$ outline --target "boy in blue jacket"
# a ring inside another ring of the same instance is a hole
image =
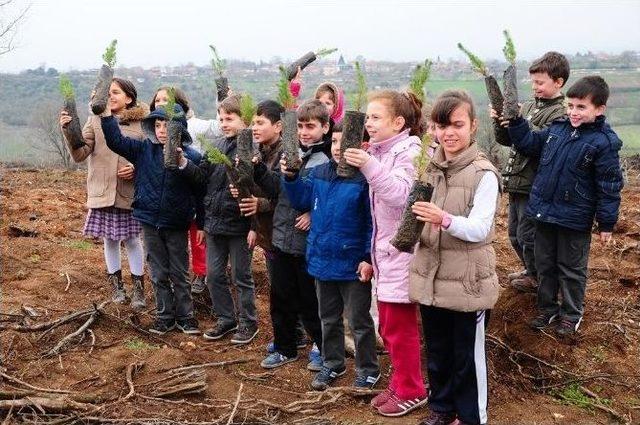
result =
[[[196,203],[200,204],[201,192],[198,185],[181,169],[171,170],[164,167],[164,145],[168,139],[168,118],[164,108],[158,108],[143,120],[142,125],[146,138],[143,142],[126,137],[121,134],[117,121],[108,110],[102,115],[101,124],[107,145],[111,150],[131,162],[136,170],[133,215],[142,224],[145,249],[147,254],[156,301],[156,319],[149,332],[162,335],[176,327],[187,334],[200,334],[197,321],[194,317],[193,304],[188,277],[188,229],[195,213]],[[182,151],[185,156],[198,163],[202,156],[194,149],[190,147],[191,141],[184,112],[180,106],[176,104],[174,119],[182,126]],[[195,221],[202,228],[201,207]]]
[[[311,226],[307,241],[306,255],[309,274],[315,278],[322,332],[322,345],[323,365],[310,385],[317,390],[324,390],[339,376],[345,373],[345,354],[343,314],[346,305],[346,314],[355,342],[356,379],[354,385],[361,388],[373,388],[380,377],[376,348],[376,340],[374,324],[370,314],[372,269],[370,255],[370,244],[372,228],[368,185],[363,175],[359,171],[353,178],[345,179],[337,176],[337,163],[340,158],[340,139],[333,138],[331,148],[332,161],[315,167],[305,178],[287,171],[284,161],[281,162],[281,171],[284,177],[284,187],[292,206],[297,209],[311,211]]]
[[[526,213],[536,221],[535,255],[539,284],[537,295],[538,315],[529,323],[532,328],[541,329],[556,321],[555,331],[560,336],[572,336],[577,330],[583,317],[588,257],[594,216],[597,223],[600,243],[609,243],[618,215],[623,181],[619,158],[622,142],[606,121],[604,114],[609,94],[608,84],[600,76],[587,76],[577,81],[567,92],[567,118],[558,120],[545,130],[531,131],[526,121],[521,116],[508,123],[509,135],[515,147],[525,155],[539,157],[540,164],[534,180]],[[557,300],[560,291],[562,301]]]

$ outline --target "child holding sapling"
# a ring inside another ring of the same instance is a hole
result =
[[[204,338],[208,340],[218,340],[230,333],[236,331],[231,338],[232,344],[249,344],[258,333],[258,327],[255,302],[255,287],[251,272],[251,257],[252,253],[247,240],[251,225],[251,218],[242,215],[237,201],[232,195],[229,189],[230,183],[224,163],[231,165],[236,159],[238,134],[247,127],[241,116],[241,95],[232,95],[218,105],[218,115],[221,129],[225,137],[215,144],[216,149],[207,154],[200,164],[189,161],[186,168],[201,184],[206,185],[206,194],[204,200],[206,215],[204,226],[207,250],[207,284],[217,319],[216,325],[204,333]],[[234,303],[225,268],[230,261],[238,301]],[[236,306],[239,315],[236,319]]]
[[[120,245],[124,242],[131,272],[133,290],[131,298],[131,306],[135,309],[143,309],[146,305],[144,294],[144,256],[140,238],[141,226],[132,213],[132,204],[134,196],[134,166],[126,159],[113,152],[107,147],[98,116],[90,116],[81,131],[85,144],[74,149],[70,144],[65,128],[71,122],[71,117],[64,109],[60,115],[60,123],[67,147],[74,161],[79,163],[88,159],[87,172],[87,206],[89,210],[83,231],[84,235],[103,239],[104,254],[107,272],[107,280],[113,291],[112,300],[121,304],[126,302],[127,296],[122,278]],[[149,113],[146,105],[137,101],[137,91],[130,81],[116,77],[112,79],[108,91],[108,104],[123,134],[129,138],[141,141],[144,137],[140,121]]]
[[[423,133],[420,101],[412,94],[386,90],[372,94],[367,107],[365,127],[370,137],[369,151],[353,148],[347,149],[344,154],[347,163],[360,169],[368,183],[373,222],[371,254],[377,294],[381,336],[390,355],[393,371],[388,388],[372,399],[371,404],[382,416],[401,416],[427,403],[427,396],[422,377],[420,363],[420,342],[416,305],[409,300],[409,265],[414,255],[399,251],[389,243],[395,233],[414,179],[414,159],[422,149],[419,137]]]
[[[374,324],[369,311],[371,304],[371,278],[373,273],[370,254],[371,218],[368,186],[363,175],[358,172],[353,178],[341,178],[337,171],[340,158],[340,139],[334,137],[331,148],[332,158],[330,162],[315,167],[302,179],[299,174],[288,171],[283,160],[281,171],[285,178],[284,187],[294,209],[311,210],[311,224],[306,251],[309,274],[316,278],[316,289],[322,328],[323,366],[311,384],[315,390],[325,390],[335,378],[345,372],[345,341],[343,316],[347,317],[355,342],[356,377],[354,387],[373,389],[380,377],[376,348]],[[358,140],[362,140],[362,134],[358,134]]]
[[[430,116],[436,125],[436,135],[440,143],[423,176],[423,181],[433,186],[432,202],[415,202],[412,209],[417,219],[425,223],[410,269],[409,297],[419,303],[426,345],[428,378],[430,387],[429,401],[430,415],[422,423],[435,424],[449,424],[456,420],[463,424],[483,424],[487,422],[487,377],[485,351],[485,329],[490,310],[498,299],[499,287],[495,269],[496,259],[492,244],[495,234],[494,219],[499,199],[499,173],[478,147],[474,139],[477,123],[473,101],[465,91],[448,91],[437,97]]]
[[[151,277],[156,300],[156,319],[148,331],[162,335],[176,327],[186,334],[199,334],[198,323],[194,317],[193,306],[188,280],[187,230],[195,212],[195,205],[199,198],[200,189],[196,180],[183,169],[169,169],[165,167],[165,147],[176,127],[182,152],[191,160],[198,162],[202,156],[195,150],[189,147],[191,140],[186,128],[186,121],[182,107],[171,103],[157,109],[143,120],[142,127],[147,138],[141,142],[123,135],[108,107],[101,118],[101,126],[109,149],[123,156],[136,166],[134,217],[142,223],[145,248],[151,271]]]

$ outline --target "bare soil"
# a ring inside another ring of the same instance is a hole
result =
[[[255,251],[253,266],[261,330],[254,342],[241,348],[175,332],[157,338],[143,331],[153,320],[151,287],[146,287],[149,310],[136,316],[128,306],[108,304],[85,333],[57,356],[43,356],[65,336],[82,326],[87,316],[46,332],[20,332],[12,328],[44,323],[109,299],[110,291],[106,283],[101,241],[84,238],[81,233],[85,217],[85,171],[72,171],[0,168],[0,241],[1,263],[0,334],[0,415],[10,423],[37,421],[41,423],[106,422],[110,419],[125,423],[216,423],[415,424],[428,413],[426,408],[399,419],[387,419],[376,415],[368,405],[371,395],[352,395],[348,389],[321,394],[310,391],[311,372],[305,369],[308,349],[303,351],[301,360],[267,373],[259,365],[271,336],[268,289],[263,254]],[[585,318],[577,339],[560,342],[552,332],[533,332],[525,323],[534,313],[535,295],[517,293],[506,285],[506,275],[520,267],[507,239],[506,201],[502,207],[497,223],[498,272],[504,288],[491,317],[487,343],[490,380],[490,424],[575,424],[640,423],[640,184],[634,171],[623,193],[623,205],[613,243],[604,247],[594,238],[591,251]],[[234,360],[238,363],[196,369],[205,372],[179,376],[204,392],[151,399],[166,387],[167,370],[182,366]],[[201,330],[213,324],[206,296],[196,298]],[[348,373],[336,383],[347,388],[353,380],[353,359],[348,359]],[[385,354],[381,356],[384,374],[380,389],[387,384],[389,360]],[[26,401],[32,407],[7,407],[13,399]],[[51,398],[64,401],[60,409],[47,407]],[[131,288],[125,255],[123,265],[127,288]],[[54,389],[72,391],[67,395],[50,392]],[[71,408],[69,400],[86,403]],[[17,378],[23,383],[11,382],[7,377]],[[24,383],[40,388],[30,391]],[[127,382],[128,369],[133,390]],[[39,314],[30,318],[28,312]]]

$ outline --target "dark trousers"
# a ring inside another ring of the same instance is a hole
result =
[[[487,422],[488,387],[487,382],[487,367],[485,355],[485,326],[489,318],[489,310],[474,312],[461,312],[429,306],[421,306],[420,308],[426,345],[428,375],[430,387],[429,406],[431,410],[443,413],[456,413],[461,421],[470,424],[483,424]]]
[[[511,244],[522,262],[529,276],[535,277],[537,273],[535,258],[534,241],[535,243],[535,221],[526,216],[525,212],[529,199],[529,195],[525,194],[509,193],[509,212],[508,233]]]
[[[537,306],[540,313],[544,313],[549,315],[556,314],[575,323],[581,320],[584,310],[584,299],[586,287],[588,258],[590,248],[591,232],[578,231],[557,225],[538,222],[536,226],[535,243],[539,286],[537,296]],[[562,302],[559,301],[558,293],[562,295]]]
[[[193,303],[188,280],[188,234],[187,230],[158,229],[153,226],[142,224],[145,249],[151,273],[151,277],[156,303],[156,318],[169,321],[193,318]]]
[[[380,373],[376,349],[375,327],[369,311],[371,307],[371,282],[364,283],[359,281],[316,281],[316,287],[322,331],[323,342],[322,347],[323,365],[333,370],[342,370],[345,365],[345,344],[343,315],[346,305],[346,315],[351,332],[354,338],[355,348],[355,362],[357,374],[363,376],[376,376]]]
[[[225,235],[207,235],[207,283],[211,298],[214,311],[219,321],[225,324],[236,324],[236,304],[240,325],[252,328],[257,326],[255,299],[255,287],[251,272],[251,261],[252,253],[247,244],[246,235],[229,236]],[[234,303],[230,288],[230,284],[226,271],[228,261],[231,266],[231,277],[236,286],[237,303]]]
[[[284,356],[293,357],[297,356],[296,339],[296,328],[299,315],[307,332],[320,349],[322,345],[322,338],[321,327],[318,312],[318,302],[316,296],[314,279],[307,272],[307,264],[304,256],[288,254],[275,249],[270,266],[271,273],[270,308],[274,337],[275,349]]]

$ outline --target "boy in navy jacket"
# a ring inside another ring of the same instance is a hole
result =
[[[589,249],[594,218],[598,226],[599,239],[603,243],[609,242],[618,216],[623,181],[619,158],[622,142],[606,121],[604,114],[609,93],[608,84],[600,76],[587,76],[577,81],[567,92],[567,118],[558,120],[546,129],[538,132],[531,131],[522,116],[508,123],[508,130],[514,146],[525,155],[539,157],[540,164],[534,180],[526,213],[536,221],[535,250],[536,265],[540,284],[537,295],[538,315],[529,323],[533,328],[541,329],[557,320],[556,333],[561,336],[570,336],[576,332],[582,319]],[[558,295],[559,291],[563,297],[560,303]]]
[[[186,334],[199,334],[198,324],[194,316],[193,305],[188,278],[188,250],[187,245],[188,229],[193,218],[197,204],[201,204],[202,191],[197,183],[181,169],[172,170],[164,167],[164,145],[168,139],[168,118],[164,108],[158,108],[142,121],[142,127],[147,138],[142,142],[122,136],[117,121],[108,111],[100,120],[108,148],[131,162],[136,170],[133,215],[142,225],[145,248],[148,258],[156,302],[156,319],[149,332],[163,334],[177,327]],[[184,112],[180,106],[176,104],[174,119],[182,126],[182,153],[196,163],[200,161],[201,155],[189,146],[191,142]],[[202,208],[198,207],[197,224],[202,229]]]

